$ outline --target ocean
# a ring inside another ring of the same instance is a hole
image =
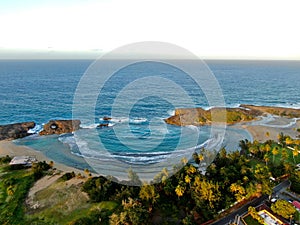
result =
[[[72,134],[44,136],[33,135],[23,139],[15,140],[16,144],[25,145],[42,152],[48,157],[58,162],[81,169],[87,168],[105,175],[117,176],[131,168],[141,171],[139,175],[157,173],[164,167],[170,166],[174,161],[178,162],[183,157],[189,158],[195,150],[204,147],[214,148],[214,142],[219,139],[228,150],[238,150],[238,139],[251,139],[251,135],[245,131],[230,127],[226,127],[224,140],[215,135],[211,136],[211,127],[198,127],[190,126],[183,128],[165,124],[163,119],[173,115],[175,108],[186,107],[201,107],[208,108],[213,106],[207,98],[207,90],[211,91],[208,95],[213,95],[218,91],[210,89],[209,83],[204,82],[205,90],[201,89],[193,79],[180,69],[163,63],[147,61],[128,66],[117,71],[103,85],[98,87],[96,81],[89,80],[94,88],[89,89],[85,86],[82,105],[75,107],[84,110],[90,107],[90,96],[96,97],[96,101],[92,104],[93,114],[86,119],[82,119],[82,129]],[[91,64],[91,60],[1,60],[0,65],[0,116],[0,124],[5,124],[29,121],[35,121],[37,125],[33,132],[40,130],[43,124],[52,119],[72,119],[74,112],[74,97],[83,81],[83,76]],[[237,107],[241,104],[251,104],[300,108],[300,61],[255,61],[207,60],[206,63],[222,91],[225,105],[229,107]],[[100,129],[95,127],[102,122],[110,125]],[[113,117],[109,122],[102,119],[105,117]],[[194,61],[186,61],[186,65],[193,65]],[[116,62],[112,61],[107,63],[108,67]]]

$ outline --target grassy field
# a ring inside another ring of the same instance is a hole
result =
[[[83,217],[88,217],[92,213],[104,211],[112,211],[117,205],[117,203],[112,202],[90,203],[88,198],[86,194],[81,191],[81,184],[72,184],[62,181],[57,181],[41,191],[37,192],[33,200],[40,205],[37,209],[28,209],[28,215],[26,215],[27,220],[32,222],[42,220],[47,223],[52,224],[68,224],[69,222],[77,220]]]
[[[0,164],[0,224],[6,225],[23,224],[21,225],[48,224],[57,224],[62,225],[72,224],[76,221],[78,222],[74,224],[91,224],[86,221],[91,221],[90,218],[97,218],[97,224],[108,224],[108,217],[118,205],[118,203],[110,201],[95,203],[90,203],[87,194],[81,191],[81,187],[84,180],[80,181],[75,179],[68,181],[57,181],[45,188],[35,194],[30,205],[26,205],[25,201],[28,195],[30,189],[34,184],[34,174],[31,169],[27,169],[11,170],[9,166],[7,165]],[[32,207],[34,204],[39,206],[34,208]],[[96,223],[92,221],[92,225]]]
[[[0,224],[22,224],[25,212],[25,208],[24,203],[25,199],[30,188],[34,183],[34,179],[32,171],[27,169],[19,170],[10,170],[8,166],[0,165]]]

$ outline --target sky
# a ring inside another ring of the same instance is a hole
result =
[[[300,60],[300,31],[299,27],[300,17],[299,9],[300,4],[299,0],[200,0],[187,0],[183,1],[167,0],[82,0],[0,0],[0,59],[35,58],[89,58],[94,59],[111,50],[127,44],[144,41],[159,41],[171,43],[182,47],[205,59],[277,59]]]

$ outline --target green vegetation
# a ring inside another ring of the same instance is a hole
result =
[[[293,217],[296,211],[295,207],[290,203],[285,200],[280,199],[271,205],[271,207],[272,211],[277,214],[287,219]]]
[[[31,170],[32,170],[34,177],[35,180],[37,180],[41,178],[41,177],[45,175],[45,171],[49,170],[52,167],[44,161],[42,162],[34,163],[32,166]]]
[[[0,204],[0,224],[20,224],[24,217],[25,206],[21,203],[24,203],[26,196],[30,188],[33,184],[37,175],[41,172],[39,166],[35,166],[34,169],[26,169],[16,170],[8,165],[7,164],[12,159],[8,156],[0,158]]]
[[[24,221],[25,207],[24,202],[28,192],[35,180],[42,176],[45,170],[47,170],[51,167],[44,162],[40,162],[33,165],[31,169],[16,169],[6,164],[12,159],[8,156],[0,158],[0,207],[0,224],[20,224],[20,221]]]
[[[0,160],[0,165],[9,163],[10,162],[12,158],[10,156],[6,155],[5,157],[1,157]]]
[[[290,178],[291,184],[291,188],[290,186],[291,191],[295,192],[299,194],[300,194],[300,171],[294,171],[291,176]]]
[[[22,220],[24,216],[24,212],[25,208],[23,203],[25,200],[27,193],[34,182],[34,177],[32,171],[26,170],[21,170],[17,171],[11,170],[7,167],[3,168],[2,166],[2,171],[6,171],[0,175],[0,181],[1,179],[0,186],[0,224],[18,224]]]
[[[296,220],[299,224],[300,220],[300,212],[298,211],[296,211],[294,216],[295,222]]]
[[[59,181],[67,181],[75,177],[77,175],[73,172],[68,172],[64,174],[59,178]]]
[[[82,177],[73,173],[66,173],[49,186],[35,193],[34,198],[25,206],[24,202],[29,189],[33,184],[35,180],[43,176],[50,167],[47,163],[41,162],[33,165],[32,169],[20,169],[12,171],[7,164],[9,158],[2,158],[0,168],[0,222],[4,224],[28,224],[149,224],[157,223],[162,224],[200,224],[222,216],[219,212],[234,207],[236,203],[242,203],[264,194],[271,194],[273,186],[279,182],[281,178],[289,176],[292,182],[291,190],[299,190],[300,174],[295,171],[295,165],[300,162],[300,157],[297,153],[300,145],[299,140],[294,140],[288,136],[280,134],[277,141],[266,141],[265,143],[251,142],[244,140],[240,142],[241,151],[228,152],[223,148],[212,161],[215,153],[204,149],[199,152],[193,154],[193,164],[183,160],[181,165],[177,166],[180,170],[170,177],[168,169],[163,169],[154,179],[159,182],[147,184],[142,184],[134,170],[128,170],[129,185],[133,183],[140,186],[132,186],[115,182],[111,179],[103,177],[91,177],[89,170],[84,171],[87,177],[84,181]],[[300,215],[287,208],[291,206],[278,200],[271,208],[275,212],[285,217],[295,214],[295,218]],[[249,207],[249,215],[244,220],[249,224],[258,224],[263,223],[255,210]],[[204,176],[197,167],[201,168],[204,163],[209,164]],[[276,181],[269,179],[273,176]]]
[[[250,215],[249,215],[245,217],[244,220],[245,221],[247,225],[261,225],[261,223],[259,222]]]
[[[223,109],[214,108],[210,111],[208,111],[201,116],[199,116],[199,120],[200,122],[205,121],[203,122],[212,121],[212,118],[214,122],[225,122],[224,119],[224,115],[226,115],[226,123],[229,124],[233,124],[244,121],[250,121],[255,119],[256,115],[252,115],[250,112],[250,111],[238,109],[227,108],[226,111]],[[212,117],[213,115],[213,119]]]
[[[250,206],[248,209],[248,212],[251,217],[256,221],[257,221],[258,224],[264,224],[264,220],[258,213],[254,207]]]

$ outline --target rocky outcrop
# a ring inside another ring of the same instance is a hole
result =
[[[70,133],[79,129],[80,127],[80,120],[52,120],[45,124],[43,128],[43,130],[38,134],[43,135],[48,135],[57,134]]]
[[[4,125],[0,125],[0,140],[9,140],[21,138],[31,135],[28,131],[29,130],[35,127],[35,123],[33,122],[25,122],[23,123],[19,123]]]
[[[238,108],[214,108],[207,110],[200,108],[184,108],[175,110],[175,115],[165,119],[166,123],[175,125],[179,126],[194,125],[198,126],[205,125],[211,125],[213,121],[215,123],[219,123],[236,124],[234,123],[249,121],[254,120],[257,116],[262,115],[261,111],[248,109]]]
[[[288,108],[279,107],[263,106],[259,106],[241,104],[239,108],[213,108],[209,110],[205,110],[201,108],[184,108],[175,110],[175,115],[165,119],[166,123],[180,126],[193,125],[199,126],[204,125],[212,125],[212,117],[214,123],[222,122],[226,122],[228,124],[232,124],[254,120],[259,116],[266,114],[271,114],[280,116],[284,117],[295,118],[300,118],[300,109]],[[224,120],[224,115],[226,116]]]

